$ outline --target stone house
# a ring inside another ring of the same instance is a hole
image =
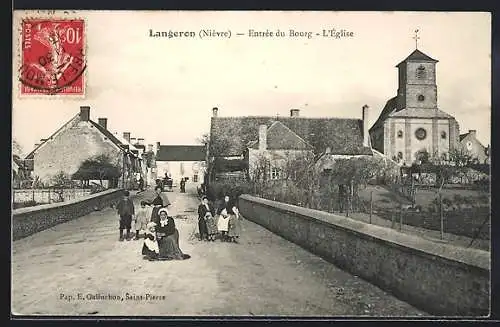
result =
[[[451,150],[455,149],[458,145],[459,126],[454,117],[439,109],[437,101],[436,67],[437,61],[417,49],[410,54],[407,58],[397,65],[399,80],[397,95],[388,100],[379,117],[370,130],[370,136],[373,148],[401,164],[409,165],[420,160],[425,153],[435,158],[446,160]]]
[[[71,175],[77,171],[83,161],[98,155],[107,155],[116,166],[120,167],[122,174],[118,182],[119,186],[126,187],[130,184],[133,173],[137,171],[139,165],[137,156],[130,151],[128,145],[123,143],[107,129],[107,118],[99,118],[97,123],[90,119],[90,106],[80,106],[80,112],[63,125],[49,137],[36,145],[33,151],[26,156],[26,162],[31,163],[33,168],[32,175],[45,184],[50,184],[52,178],[60,172]]]
[[[156,157],[156,161],[157,173],[159,177],[164,178],[166,173],[173,180],[174,184],[178,184],[182,178],[188,178],[188,184],[193,184],[198,185],[204,182],[205,176],[205,170],[206,148],[202,145],[160,145]]]
[[[490,153],[489,146],[485,147],[477,138],[476,130],[469,130],[469,132],[464,134],[460,134],[459,138],[460,142],[460,146],[462,150],[470,154],[472,158],[477,159],[477,163],[484,164],[490,164]]]
[[[220,162],[233,162],[234,170],[247,178],[251,178],[251,173],[255,171],[256,157],[261,156],[268,158],[272,163],[269,168],[269,175],[274,179],[280,179],[280,164],[292,157],[301,154],[312,154],[317,160],[328,148],[331,155],[372,155],[368,134],[368,106],[364,106],[362,113],[364,119],[319,118],[300,117],[300,109],[291,109],[289,117],[273,117],[269,116],[245,117],[219,117],[217,108],[213,109],[210,133],[210,144],[208,149],[209,171],[211,181],[221,179]]]

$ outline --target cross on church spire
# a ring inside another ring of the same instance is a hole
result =
[[[417,50],[418,48],[418,40],[420,39],[418,35],[419,31],[419,29],[417,29],[414,31],[415,35],[413,38],[415,41],[415,46]]]

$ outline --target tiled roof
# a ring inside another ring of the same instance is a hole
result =
[[[95,127],[111,141],[116,145],[122,149],[123,149],[124,143],[123,143],[114,135],[111,132],[100,125],[91,120],[88,121]]]
[[[205,146],[191,145],[161,145],[158,153],[156,159],[158,161],[205,161]]]
[[[269,127],[277,120],[287,127],[312,146],[316,154],[323,153],[327,147],[330,147],[332,153],[353,155],[366,153],[366,149],[363,147],[362,130],[362,121],[358,119],[326,118],[309,118],[295,117],[279,118],[267,116],[249,116],[245,117],[212,117],[211,124],[210,139],[210,152],[219,156],[237,156],[242,154],[251,141],[258,140],[258,134],[259,126],[264,124]]]
[[[412,52],[409,56],[397,65],[397,67],[403,63],[407,62],[408,61],[421,61],[434,62],[438,62],[438,60],[436,60],[425,54],[417,49],[416,50]]]
[[[313,147],[289,128],[279,121],[275,121],[272,125],[268,127],[267,132],[267,150],[311,150]],[[254,148],[258,148],[259,141],[251,142],[250,147]]]

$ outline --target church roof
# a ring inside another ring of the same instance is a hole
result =
[[[372,127],[369,129],[371,130],[376,127],[383,123],[389,116],[392,112],[396,110],[397,106],[397,97],[392,97],[394,98],[389,99],[383,109],[379,117]]]
[[[407,108],[390,114],[389,117],[408,118],[433,118],[452,119],[453,117],[441,110],[437,109],[414,108]]]
[[[397,65],[396,67],[398,67],[403,63],[410,61],[417,61],[434,62],[438,62],[438,60],[436,60],[427,55],[420,51],[421,50],[416,49],[416,50],[412,52],[409,56]]]

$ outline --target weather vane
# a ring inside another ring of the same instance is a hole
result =
[[[415,46],[417,50],[418,48],[418,40],[420,39],[418,35],[419,31],[419,29],[417,29],[414,31],[415,35],[413,38],[414,40],[415,38]]]

